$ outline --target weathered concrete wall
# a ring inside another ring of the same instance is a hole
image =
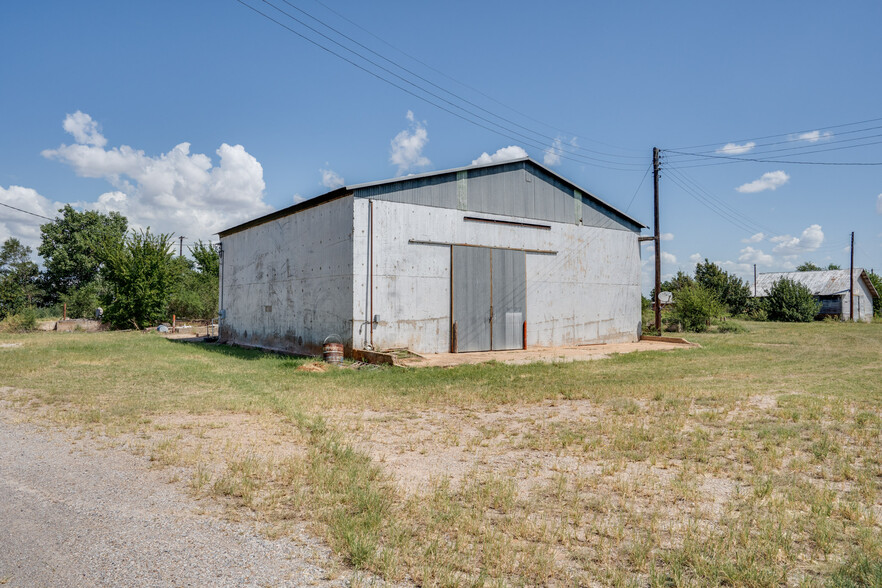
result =
[[[379,323],[374,326],[373,343],[375,348],[406,347],[418,352],[447,352],[450,346],[450,286],[451,256],[449,243],[557,252],[553,254],[527,253],[527,345],[557,345],[600,342],[637,341],[640,331],[640,254],[636,232],[545,221],[550,230],[463,220],[470,212],[375,200],[373,204],[373,314],[379,315]],[[370,299],[369,284],[370,219],[368,199],[356,199],[354,205],[353,270],[354,274],[353,321],[352,341],[359,347],[369,342]],[[483,214],[479,216],[518,222],[520,218]],[[417,245],[410,240],[439,243]]]
[[[872,301],[872,297],[868,289],[862,280],[856,277],[854,281],[854,305],[853,309],[854,315],[854,321],[871,322],[873,314]],[[842,311],[841,318],[845,321],[849,320],[850,302],[850,293],[847,291],[842,294]]]
[[[222,238],[223,255],[222,276],[223,306],[227,314],[221,325],[220,341],[251,345],[293,353],[319,354],[324,340],[329,334],[338,334],[348,349],[352,343],[352,234],[353,200],[351,196],[332,201]]]

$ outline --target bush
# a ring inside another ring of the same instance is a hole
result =
[[[787,278],[782,278],[773,284],[765,301],[765,307],[769,320],[784,322],[811,322],[820,310],[820,304],[805,285]]]
[[[746,329],[738,323],[728,321],[726,322],[722,322],[717,325],[718,332],[723,333],[741,333],[746,332]]]
[[[37,314],[34,308],[28,307],[17,314],[9,315],[0,322],[0,331],[9,332],[23,332],[35,330],[37,322]]]
[[[685,330],[689,331],[700,332],[706,331],[710,325],[712,320],[723,314],[723,306],[712,292],[698,285],[690,285],[680,289],[676,295],[671,316],[676,321],[682,324]]]
[[[95,310],[101,305],[100,300],[101,289],[97,279],[61,297],[62,302],[67,304],[67,314],[68,318],[86,318],[91,319],[95,317]]]

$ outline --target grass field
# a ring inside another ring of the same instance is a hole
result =
[[[309,520],[349,565],[422,585],[823,586],[882,585],[882,324],[798,324],[746,323],[747,333],[691,335],[703,348],[623,355],[603,360],[567,364],[515,366],[492,364],[444,369],[333,369],[321,374],[296,370],[309,361],[232,348],[172,342],[148,333],[0,334],[0,343],[22,343],[0,349],[0,398],[31,417],[106,434],[136,451],[147,451],[157,465],[182,466],[193,493],[228,502],[231,516],[248,512],[270,536],[282,535],[300,521]]]

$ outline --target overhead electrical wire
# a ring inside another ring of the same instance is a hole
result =
[[[4,207],[12,209],[22,213],[52,221],[56,220],[43,215],[28,211],[0,202],[0,206],[4,206]]]
[[[236,1],[267,19],[325,51],[349,63],[376,78],[448,113],[479,127],[516,141],[522,141],[529,146],[546,151],[554,149],[559,157],[577,162],[604,168],[625,171],[635,171],[633,167],[641,164],[611,161],[577,154],[563,148],[563,144],[557,145],[535,145],[536,138],[530,137],[471,111],[413,82],[326,35],[267,0],[260,0],[265,4],[364,61],[424,93],[446,104],[463,112],[466,116],[415,92],[389,79],[300,32],[242,0]],[[614,166],[631,166],[629,167],[609,167]],[[598,165],[602,163],[611,165]]]
[[[558,142],[563,142],[561,138],[548,135],[520,124],[508,118],[491,111],[468,99],[437,84],[416,72],[385,56],[297,6],[288,0],[281,0],[285,4],[331,31],[388,63],[441,91],[487,114],[542,138],[549,140],[553,143]],[[614,157],[645,160],[645,156],[632,156],[613,154],[574,145],[569,145],[577,150],[609,157]],[[285,14],[297,22],[337,44],[342,47],[342,45],[299,20],[279,9],[266,0],[261,0]]]
[[[878,117],[865,120],[828,126],[776,134],[750,138],[721,141],[697,145],[677,147],[672,149],[678,151],[703,148],[731,143],[743,143],[787,136],[794,136],[818,131],[841,128],[882,121],[882,117]]]
[[[485,93],[478,89],[451,76],[390,43],[385,39],[345,16],[320,0],[313,0],[319,5],[400,54],[451,81],[482,96],[487,99],[524,118],[565,135],[579,136],[580,134],[557,127],[535,118]],[[622,151],[629,151],[635,153],[641,152],[644,150],[630,149],[621,147],[586,137],[587,141]],[[631,156],[611,154],[604,152],[592,151],[599,154],[621,157],[641,158],[644,156]]]
[[[643,185],[650,170],[651,170],[654,164],[650,163],[647,168],[638,186],[624,211],[627,214],[628,211],[633,203],[633,202],[640,190]]]

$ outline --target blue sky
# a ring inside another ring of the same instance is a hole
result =
[[[529,155],[648,225],[652,225],[651,149],[663,148],[661,187],[663,274],[692,270],[695,260],[707,258],[747,278],[756,262],[760,271],[784,271],[805,260],[847,266],[849,233],[856,232],[856,265],[882,270],[882,166],[804,165],[793,163],[882,163],[882,36],[882,3],[865,1],[832,4],[817,2],[448,2],[271,0],[277,7],[402,77],[396,77],[316,34],[260,0],[242,1],[409,91],[399,89],[325,51],[234,0],[6,3],[0,9],[0,113],[0,203],[50,217],[62,203],[125,213],[133,226],[209,240],[217,230],[324,192],[342,182],[350,184],[470,164],[481,156]],[[0,206],[0,241],[14,235],[34,247],[39,242],[39,218]],[[645,290],[650,287],[652,248],[644,244]],[[361,44],[355,45],[309,17],[315,17]],[[774,160],[755,162],[724,160],[717,156]]]

